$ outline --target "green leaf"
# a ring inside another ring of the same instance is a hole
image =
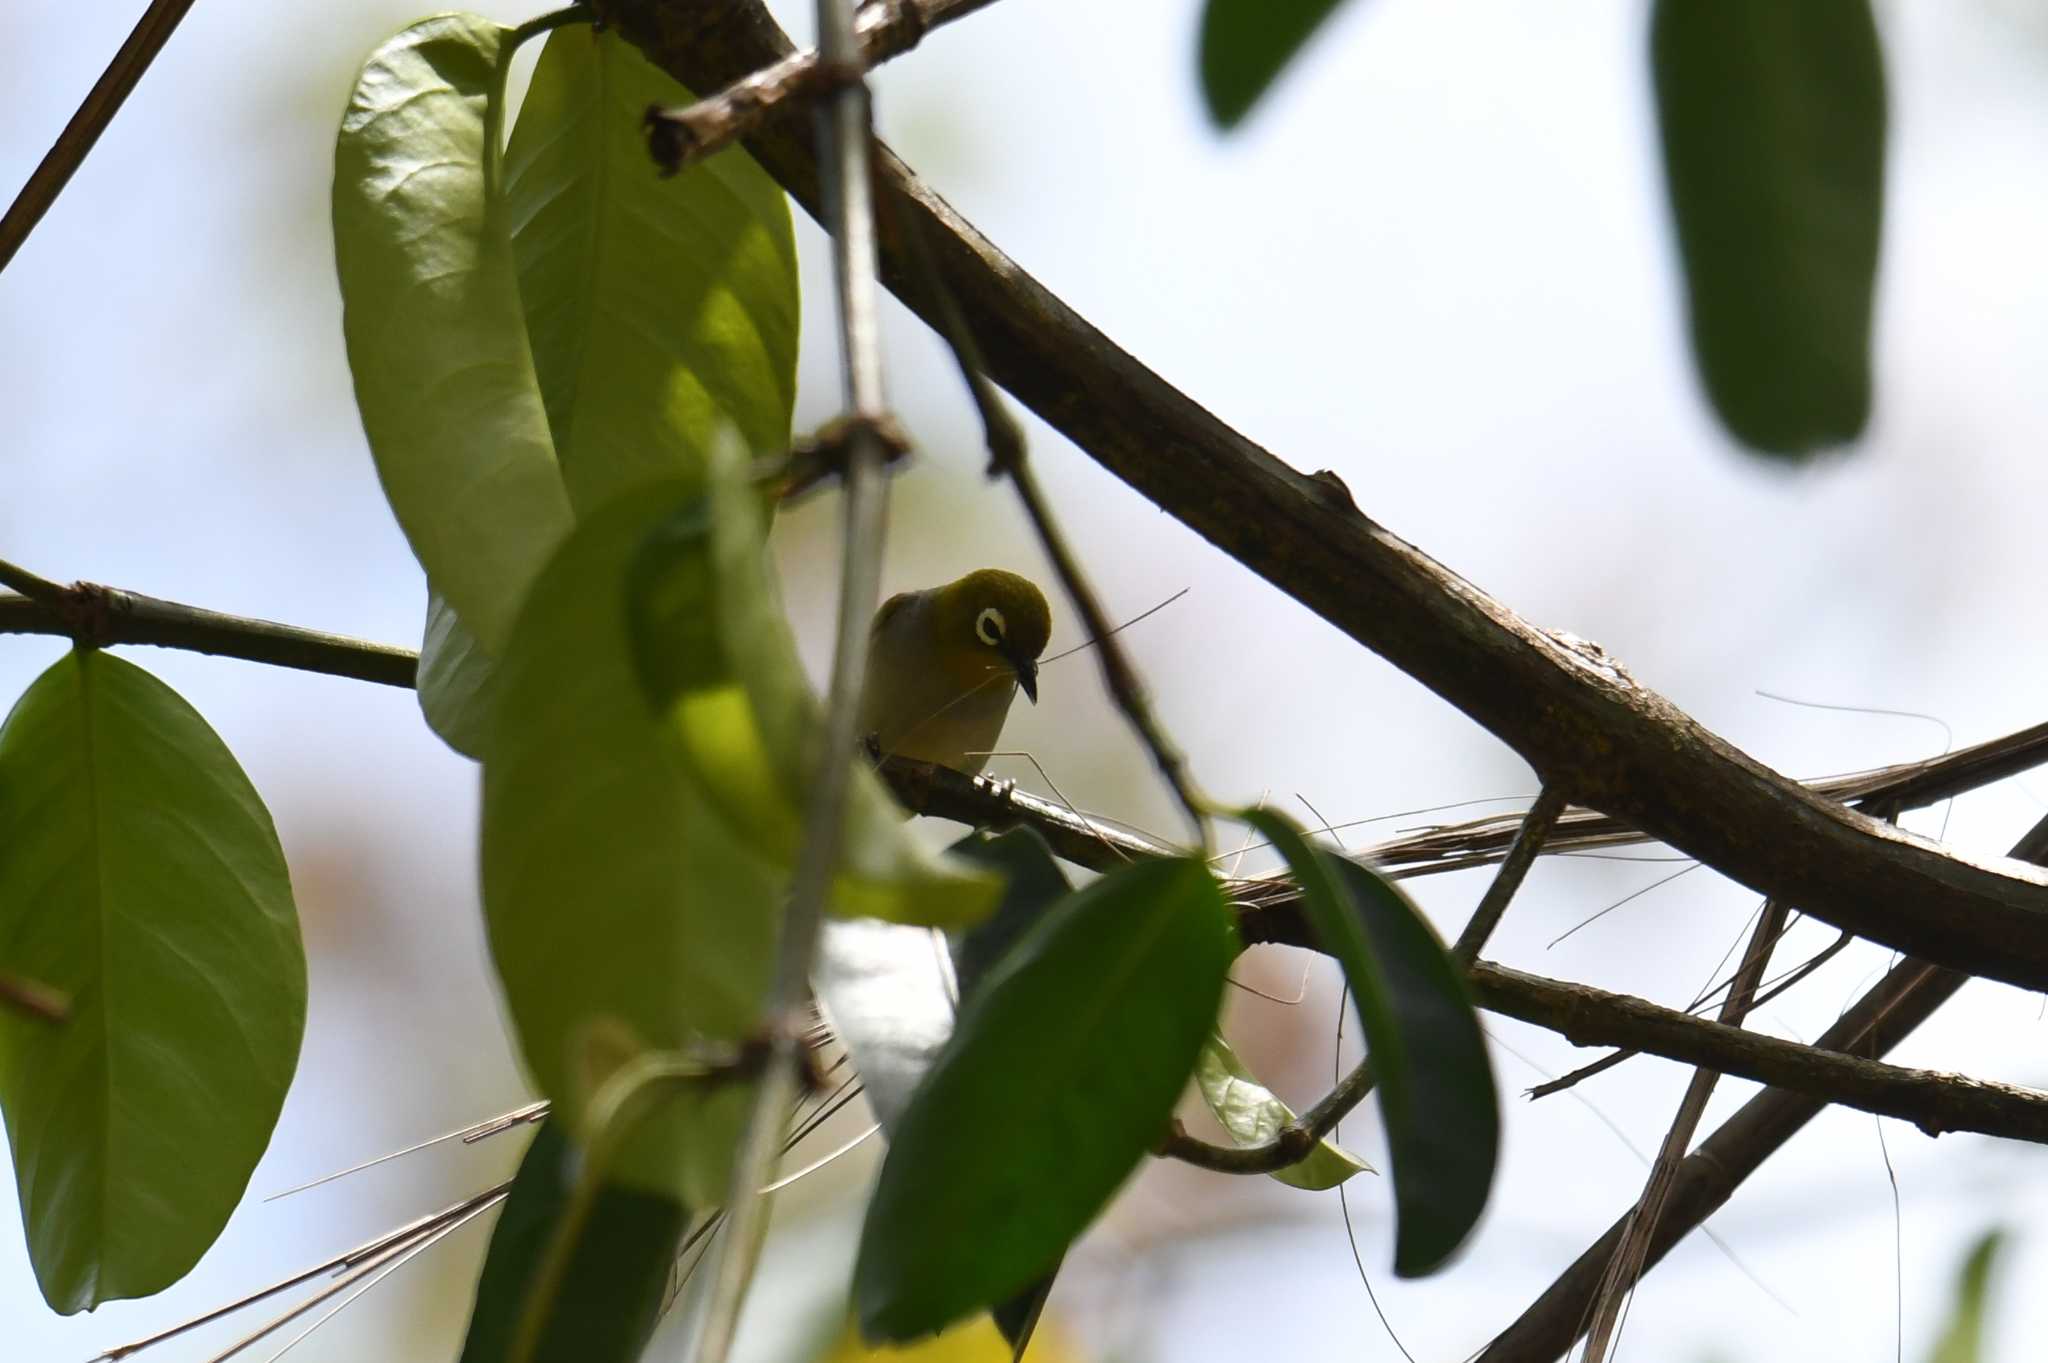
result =
[[[306,971],[286,865],[268,812],[227,748],[184,699],[140,668],[99,651],[82,651],[59,660],[28,689],[0,729],[0,962],[69,995],[70,1011],[60,1026],[0,1009],[0,1089],[31,1258],[46,1301],[65,1314],[159,1291],[183,1277],[221,1231],[268,1142],[297,1062],[306,1009]]]
[[[1000,872],[1006,880],[1002,898],[994,912],[955,941],[952,954],[960,997],[971,998],[991,970],[1057,903],[1071,893],[1072,885],[1041,835],[1022,825],[998,834],[979,829],[954,843],[949,851]]]
[[[1983,1356],[1983,1336],[1990,1276],[2005,1239],[2003,1231],[1994,1230],[1981,1236],[1967,1256],[1958,1278],[1956,1293],[1949,1318],[1931,1356],[1931,1363],[1978,1363]]]
[[[1202,91],[1211,118],[1220,129],[1236,127],[1342,0],[1209,0],[1203,13],[1198,60]]]
[[[1257,1146],[1273,1140],[1295,1117],[1295,1113],[1255,1079],[1231,1047],[1219,1036],[1213,1036],[1204,1046],[1195,1070],[1195,1081],[1212,1113],[1240,1146]],[[1317,1192],[1335,1187],[1361,1172],[1371,1172],[1371,1166],[1334,1142],[1325,1138],[1302,1160],[1270,1175],[1281,1183]]]
[[[671,513],[677,489],[627,497],[581,524],[535,583],[501,664],[483,775],[482,884],[491,951],[528,1070],[573,1131],[580,1131],[585,1106],[611,1069],[642,1047],[681,1050],[751,1037],[770,973],[785,876],[734,831],[680,762],[635,673],[623,602],[628,571],[648,533]],[[614,1168],[635,1187],[673,1192],[687,1205],[713,1206],[723,1198],[731,1145],[744,1118],[743,1085],[710,1106],[678,1100],[651,1119]]]
[[[1173,1106],[1215,1021],[1226,971],[1238,948],[1232,919],[1215,880],[1198,860],[1170,859],[1124,866],[1067,899],[1026,936],[963,1007],[956,1032],[896,1129],[865,1221],[853,1283],[862,1331],[869,1339],[901,1341],[936,1331],[972,1312],[1006,1301],[1051,1268],[1167,1128]]]
[[[1767,454],[1797,459],[1860,435],[1871,407],[1870,342],[1884,191],[1886,97],[1881,44],[1866,0],[1658,0],[1652,23],[1652,55],[1668,187],[1686,279],[1693,347],[1702,381],[1720,418],[1737,440]]]
[[[429,727],[451,747],[466,756],[481,761],[491,728],[491,710],[496,697],[496,665],[439,594],[430,592],[417,678],[417,698]]]
[[[812,774],[822,740],[822,717],[791,636],[765,550],[758,490],[746,481],[744,457],[728,443],[713,453],[708,496],[685,501],[656,527],[631,569],[626,605],[641,677],[666,724],[678,760],[751,850],[779,867],[793,866],[808,810]],[[903,815],[866,762],[856,762],[850,782],[841,867],[833,882],[831,908],[835,914],[942,928],[964,927],[985,917],[1001,898],[1001,878],[962,861],[932,856],[906,832]]]
[[[1498,1102],[1486,1046],[1464,979],[1424,918],[1394,885],[1355,861],[1312,849],[1292,823],[1269,810],[1251,809],[1239,815],[1274,844],[1292,869],[1320,942],[1343,966],[1378,1078],[1377,1096],[1388,1139],[1397,1215],[1395,1271],[1402,1276],[1423,1275],[1441,1266],[1467,1235],[1485,1207],[1495,1167],[1499,1130]]]
[[[570,499],[581,512],[605,504],[624,489],[653,480],[699,481],[719,431],[732,425],[752,455],[779,454],[789,446],[798,333],[797,265],[787,199],[746,152],[731,149],[664,179],[648,154],[642,125],[649,106],[687,104],[693,96],[616,35],[574,25],[552,34],[538,62],[506,152],[506,212],[541,390]]]
[[[341,125],[336,152],[333,210],[336,258],[344,306],[344,334],[360,413],[387,499],[430,580],[488,653],[501,652],[525,589],[571,522],[526,335],[514,262],[503,216],[487,210],[486,115],[507,30],[475,16],[444,15],[413,25],[380,47],[364,66]]]
[[[564,1275],[533,1363],[635,1363],[654,1329],[688,1213],[673,1197],[607,1186],[598,1195]],[[529,1295],[552,1237],[570,1205],[575,1154],[555,1119],[542,1123],[527,1151],[496,1223],[479,1279],[460,1363],[508,1363]]]

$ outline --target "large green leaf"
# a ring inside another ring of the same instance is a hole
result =
[[[1487,1203],[1497,1156],[1499,1127],[1498,1102],[1486,1045],[1462,975],[1424,918],[1393,884],[1357,862],[1314,849],[1289,821],[1267,809],[1252,809],[1240,815],[1281,851],[1302,890],[1303,903],[1323,947],[1344,969],[1378,1079],[1377,1096],[1388,1139],[1397,1215],[1395,1272],[1415,1277],[1440,1267],[1465,1238]]]
[[[956,1033],[897,1125],[864,1226],[853,1286],[863,1333],[871,1339],[903,1340],[934,1332],[974,1311],[1005,1302],[1052,1267],[1166,1129],[1174,1104],[1216,1019],[1224,977],[1238,947],[1232,919],[1215,880],[1198,860],[1170,859],[1122,867],[1066,900],[1025,937],[963,1005]]]
[[[363,66],[337,141],[333,207],[336,258],[344,305],[344,332],[360,414],[387,498],[429,578],[487,652],[500,653],[526,588],[571,521],[523,322],[517,276],[502,214],[488,211],[486,114],[507,29],[473,16],[444,15],[413,25],[379,48]]]
[[[822,740],[822,716],[795,647],[763,544],[758,490],[746,479],[746,460],[728,441],[713,452],[707,495],[684,500],[657,525],[632,566],[627,595],[630,629],[643,680],[665,723],[677,760],[754,852],[780,868],[794,865]],[[840,915],[943,928],[963,927],[982,919],[998,904],[1002,878],[963,861],[933,856],[906,833],[901,812],[867,764],[856,763],[850,779],[840,867],[833,883],[831,909]]]
[[[0,1009],[0,1089],[31,1258],[45,1299],[62,1313],[163,1290],[189,1270],[226,1223],[269,1139],[297,1061],[306,1008],[306,970],[285,862],[267,810],[226,747],[188,703],[143,670],[105,653],[84,650],[60,659],[27,690],[0,729],[0,961],[69,995],[69,1016],[58,1026]]]
[[[656,1323],[688,1213],[673,1197],[610,1186],[599,1191],[556,1292],[533,1358],[534,1363],[635,1363]],[[496,1223],[478,1282],[460,1363],[508,1363],[538,1271],[572,1199],[574,1151],[552,1118],[535,1133]]]
[[[578,26],[554,32],[539,60],[506,151],[506,210],[537,372],[568,492],[579,511],[603,505],[625,488],[652,480],[700,479],[713,442],[728,424],[756,456],[780,453],[789,445],[798,331],[797,269],[787,200],[779,187],[741,150],[731,149],[664,180],[648,154],[642,125],[649,106],[689,103],[692,96],[618,36]]]
[[[1685,271],[1694,353],[1707,392],[1726,427],[1742,442],[1771,455],[1800,457],[1858,436],[1871,406],[1870,342],[1883,201],[1886,99],[1881,47],[1867,0],[1658,0],[1652,23],[1652,55],[1668,186]]]
[[[1198,61],[1202,92],[1211,118],[1220,128],[1235,128],[1343,0],[1208,0],[1202,17]]]
[[[528,1069],[575,1132],[609,1064],[641,1046],[679,1050],[751,1036],[770,972],[784,877],[732,829],[678,759],[634,671],[624,601],[628,571],[649,531],[669,516],[677,490],[625,498],[581,524],[535,583],[504,658],[483,775],[482,880],[491,951]],[[737,1085],[722,1104],[670,1103],[652,1118],[615,1167],[621,1178],[639,1187],[672,1191],[688,1205],[715,1205],[724,1195],[730,1145],[745,1112]]]
[[[1195,1081],[1212,1113],[1240,1146],[1255,1146],[1271,1141],[1296,1117],[1293,1111],[1259,1082],[1221,1036],[1214,1036],[1205,1044],[1195,1069]],[[1371,1172],[1371,1166],[1327,1138],[1301,1160],[1270,1175],[1281,1183],[1311,1191],[1325,1190],[1341,1184],[1359,1172]]]
[[[2004,1241],[2003,1233],[1994,1229],[1980,1237],[1967,1256],[1958,1278],[1954,1301],[1931,1358],[1931,1363],[1980,1363],[1984,1356],[1983,1339],[1990,1276]]]

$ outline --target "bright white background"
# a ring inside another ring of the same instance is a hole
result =
[[[1797,708],[1756,694],[1935,713],[1967,743],[2044,718],[2047,452],[2048,14],[2024,0],[1900,0],[1882,7],[1894,109],[1873,429],[1851,458],[1790,474],[1736,453],[1701,408],[1686,355],[1650,120],[1642,3],[1356,0],[1240,136],[1212,135],[1193,93],[1194,0],[1012,0],[932,38],[878,80],[885,132],[973,222],[1092,321],[1225,418],[1301,468],[1336,468],[1365,510],[1540,623],[1594,638],[1701,720],[1785,772],[1821,775],[1940,751],[1939,724]],[[349,395],[326,215],[333,129],[360,57],[419,10],[390,0],[327,7],[202,0],[0,286],[0,555],[43,572],[385,640],[414,642],[424,591],[378,492]],[[230,743],[271,805],[292,863],[312,959],[312,1016],[298,1080],[253,1191],[265,1193],[508,1107],[526,1097],[493,1000],[474,901],[474,771],[428,735],[406,693],[167,652],[129,650],[193,701]],[[1190,596],[1126,636],[1208,789],[1350,819],[1532,789],[1522,764],[1432,696],[1221,557],[1040,427],[1037,458],[1113,609],[1131,615],[1186,587]],[[1622,1355],[1643,1360],[1864,1360],[1923,1356],[1965,1244],[1995,1221],[2020,1231],[1994,1315],[2003,1360],[2048,1330],[2048,1248],[2026,1228],[2048,1201],[2048,1168],[2033,1148],[1882,1126],[1899,1183],[1896,1215],[1874,1120],[1834,1112],[1804,1132],[1711,1223],[1736,1260],[1696,1235],[1638,1296]],[[1127,1193],[1066,1280],[1055,1308],[1087,1353],[1122,1359],[1394,1359],[1357,1278],[1334,1200],[1155,1168]],[[1620,1137],[1653,1149],[1686,1075],[1647,1059],[1532,1107],[1518,1090],[1588,1058],[1550,1036],[1495,1022],[1511,1121],[1493,1208],[1457,1269],[1420,1285],[1390,1279],[1385,1187],[1364,1179],[1351,1199],[1363,1258],[1390,1318],[1417,1359],[1458,1360],[1508,1320],[1635,1195],[1643,1170]],[[280,1204],[248,1203],[192,1277],[162,1298],[62,1320],[41,1305],[0,1184],[0,1358],[78,1360],[318,1259],[500,1175],[517,1151],[503,1143],[418,1157]],[[1492,951],[1509,964],[1686,1004],[1754,909],[1753,896],[1701,873],[1642,897],[1553,948],[1559,932],[1673,867],[1573,860],[1540,865]],[[1038,569],[1005,496],[978,490],[973,429],[931,339],[898,314],[891,386],[926,456],[897,487],[891,590],[990,563]],[[14,0],[0,14],[0,194],[22,182],[141,8]],[[1011,731],[1076,802],[1172,829],[1083,657],[1057,666]],[[293,1359],[451,1359],[483,1235],[472,1229],[302,1344]],[[2039,999],[1979,983],[1899,1052],[1902,1061],[2038,1083],[2048,1036]],[[1238,995],[1233,1027],[1283,1092],[1305,1102],[1328,1072],[1335,993],[1320,972],[1299,1009]],[[1981,854],[2001,851],[2043,810],[2044,776],[1922,815],[1917,825]],[[815,658],[831,598],[829,504],[790,517],[780,533],[792,602]],[[1855,952],[1757,1020],[1779,1034],[1811,1039],[1886,961]],[[800,427],[828,415],[836,395],[818,233],[803,220],[808,315]],[[58,654],[52,640],[0,638],[0,705]],[[1423,902],[1453,932],[1484,880],[1420,881]],[[845,1253],[828,1188],[798,1252]],[[1284,958],[1245,967],[1268,990],[1292,992],[1301,964]],[[770,1287],[765,1315],[792,1320],[818,1306]],[[1750,1091],[1724,1083],[1710,1124]]]

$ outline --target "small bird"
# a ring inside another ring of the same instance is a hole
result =
[[[867,680],[859,731],[871,739],[880,755],[913,758],[975,774],[981,771],[997,741],[1017,689],[1036,703],[1037,661],[1049,641],[1050,615],[1045,597],[1030,580],[1001,569],[979,569],[943,586],[891,596],[879,609],[871,628]]]

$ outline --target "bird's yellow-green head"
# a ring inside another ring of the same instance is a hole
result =
[[[969,666],[984,669],[998,660],[1014,673],[1019,686],[1035,704],[1037,696],[1037,661],[1047,646],[1051,625],[1048,603],[1037,586],[1024,577],[999,569],[979,569],[937,589],[932,601],[931,623],[938,646]]]

